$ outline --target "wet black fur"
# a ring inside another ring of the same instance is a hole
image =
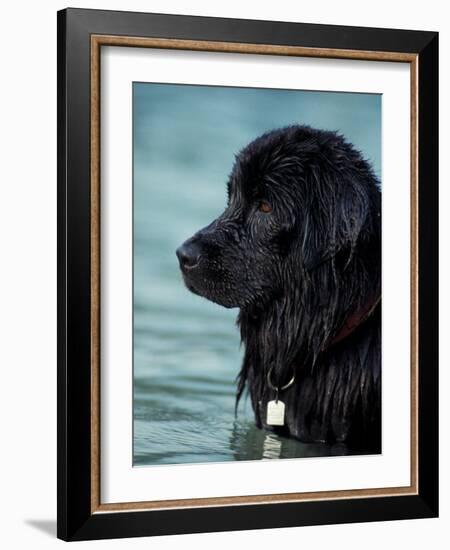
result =
[[[246,353],[238,379],[237,403],[244,389],[248,388],[258,426],[275,430],[303,441],[344,442],[351,446],[380,452],[381,350],[381,304],[352,334],[335,344],[330,344],[348,317],[379,295],[381,287],[381,195],[378,182],[369,164],[353,146],[337,133],[317,130],[306,126],[291,126],[264,134],[244,148],[237,156],[228,182],[228,204],[223,214],[183,244],[198,253],[198,262],[188,270],[182,267],[185,283],[190,290],[226,307],[241,308],[237,319]],[[272,366],[274,384],[283,385],[295,374],[295,384],[280,394],[280,398],[286,405],[286,426],[279,428],[267,427],[265,420],[267,402],[274,398],[274,391],[268,387],[267,374]],[[262,200],[270,203],[273,212],[265,213],[259,209]]]

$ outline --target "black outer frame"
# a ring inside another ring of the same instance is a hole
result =
[[[58,383],[58,507],[57,536],[64,540],[78,540],[219,531],[434,517],[438,515],[438,158],[438,33],[432,32],[199,17],[80,9],[69,8],[58,12]],[[419,491],[419,495],[210,507],[91,514],[90,505],[91,489],[90,402],[91,398],[90,347],[90,34],[99,34],[282,45],[339,49],[411,53],[419,55],[418,143],[419,149],[418,167],[419,311],[418,327],[419,339]]]

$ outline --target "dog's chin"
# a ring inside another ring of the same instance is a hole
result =
[[[237,308],[241,307],[239,300],[232,296],[229,292],[227,293],[225,289],[221,290],[221,285],[209,283],[201,284],[197,281],[188,273],[182,270],[183,279],[188,290],[197,295],[228,309]]]

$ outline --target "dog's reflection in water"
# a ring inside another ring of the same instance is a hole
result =
[[[262,459],[276,459],[280,458],[281,454],[282,446],[282,442],[280,438],[275,434],[267,433],[264,438],[263,442],[262,453]]]
[[[270,460],[284,458],[295,458],[341,456],[359,454],[365,454],[364,450],[351,448],[344,444],[338,443],[334,444],[316,443],[304,443],[298,440],[281,436],[279,434],[262,429],[257,428],[251,421],[243,421],[235,420],[230,439],[230,449],[232,450],[235,460],[248,460],[257,459]]]

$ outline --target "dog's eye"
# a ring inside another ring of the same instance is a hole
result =
[[[258,206],[258,210],[264,213],[270,213],[272,210],[272,206],[266,201],[263,200],[259,202]]]

